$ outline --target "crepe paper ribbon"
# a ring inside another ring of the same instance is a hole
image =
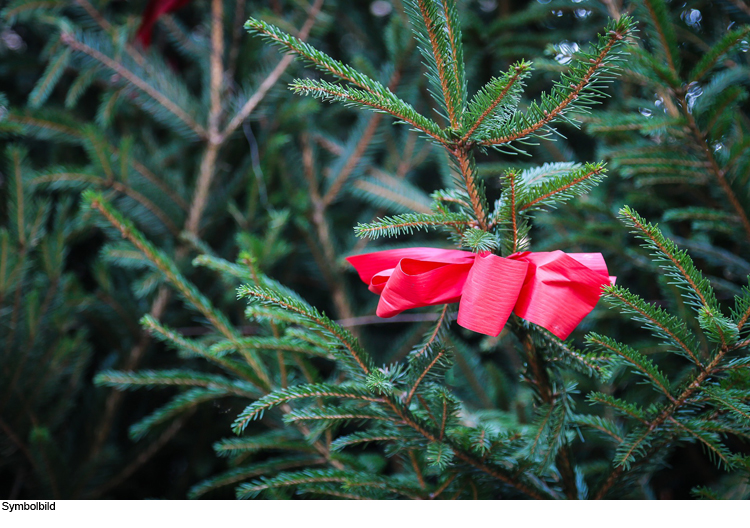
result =
[[[408,309],[432,305],[459,302],[458,324],[467,329],[490,336],[499,336],[512,311],[520,317],[545,328],[561,339],[566,339],[575,328],[594,308],[600,298],[602,286],[614,283],[615,278],[609,276],[605,261],[601,253],[528,252],[516,253],[505,258],[486,252],[478,254],[464,251],[433,248],[409,248],[383,251],[349,257],[345,259],[355,267],[360,277],[380,298],[376,313],[380,317],[388,318]]]
[[[158,18],[165,14],[175,11],[185,6],[191,0],[150,0],[142,15],[141,24],[137,33],[136,38],[142,45],[146,49],[150,46],[152,37],[152,30]]]

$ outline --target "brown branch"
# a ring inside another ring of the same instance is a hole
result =
[[[454,20],[449,16],[450,10],[447,0],[442,0],[442,7],[445,15],[446,27],[449,44],[451,48],[453,66],[454,80],[457,89],[463,90],[463,88],[459,73],[459,66],[458,62],[459,58],[458,53],[458,47],[460,44],[458,41],[458,36],[454,29],[453,24],[458,22]],[[461,127],[460,116],[458,116],[456,127]],[[458,112],[461,112],[462,108],[458,108]]]
[[[430,214],[434,211],[418,201],[412,200],[386,187],[380,186],[368,181],[362,180],[358,180],[353,183],[353,186],[359,189],[401,205],[406,208],[419,213]],[[376,169],[370,169],[369,172],[373,173],[377,173]],[[385,183],[388,184],[387,180]]]
[[[115,40],[117,36],[115,30],[106,18],[87,0],[75,0],[100,27],[104,31],[109,34],[112,39]],[[129,43],[125,43],[125,49],[130,56],[141,66],[144,64],[145,60],[143,56]]]
[[[315,171],[314,153],[307,136],[302,137],[302,151],[303,171],[309,188],[312,207],[309,215],[317,236],[317,241],[313,239],[312,235],[305,230],[303,231],[314,258],[325,279],[331,291],[338,315],[344,319],[354,319],[354,312],[350,304],[342,282],[332,272],[330,268],[337,260],[334,242],[325,214],[325,206],[317,186]],[[318,248],[322,246],[322,254]]]
[[[512,253],[517,252],[519,235],[518,237],[517,215],[516,208],[516,177],[517,175],[515,171],[510,171],[507,175],[507,180],[509,185],[510,197],[510,214],[512,225],[512,234],[513,238]]]
[[[750,16],[750,6],[746,5],[748,4],[742,0],[731,0],[733,4],[747,15]]]
[[[409,450],[408,454],[410,458],[411,463],[419,482],[421,488],[424,489],[426,488],[425,480],[419,467],[414,450]]]
[[[456,157],[460,171],[462,175],[473,210],[480,229],[484,230],[488,229],[485,212],[482,203],[482,198],[480,195],[475,182],[476,170],[472,163],[471,155],[468,148],[464,146],[453,151],[453,155]]]
[[[601,0],[606,5],[609,16],[616,20],[619,20],[621,16],[621,4],[616,0]]]
[[[288,54],[283,57],[269,75],[262,82],[256,91],[232,119],[226,127],[221,133],[221,139],[222,141],[232,134],[252,112],[263,99],[269,90],[273,87],[292,61],[295,56]],[[318,14],[323,4],[323,0],[316,0],[309,12],[308,17],[298,34],[298,38],[303,41],[307,38],[316,20]]]
[[[414,384],[407,397],[404,404],[408,407],[417,389],[422,381],[426,376],[429,372],[445,354],[445,351],[440,351],[435,357],[431,363],[426,367]],[[445,417],[443,417],[443,422],[444,424]]]
[[[223,0],[212,0],[211,37],[210,78],[210,106],[208,120],[208,144],[201,165],[194,196],[185,229],[191,234],[198,236],[203,211],[207,203],[210,187],[216,172],[216,162],[222,139],[219,130],[222,108],[221,102],[223,79],[223,63],[222,59],[224,52],[223,11]]]
[[[437,337],[448,312],[449,304],[445,304],[438,318],[433,332],[425,343],[420,350],[416,352],[415,357],[419,357],[430,347]]]
[[[458,473],[452,473],[439,488],[429,495],[429,498],[433,500],[440,496],[445,489],[453,482],[458,475]]]
[[[258,292],[249,292],[249,294],[260,299],[276,304],[285,309],[303,316],[313,321],[325,329],[344,346],[366,375],[370,373],[369,369],[360,357],[359,354],[337,329],[337,328],[326,323],[322,320],[311,315],[286,302],[271,298]]]

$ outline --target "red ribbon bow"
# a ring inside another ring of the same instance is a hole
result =
[[[161,16],[178,10],[185,6],[191,0],[150,0],[142,15],[141,23],[137,33],[136,39],[142,44],[145,50],[150,46],[152,38],[152,33],[153,27],[157,21]]]
[[[381,295],[376,314],[381,317],[391,317],[407,309],[459,301],[458,325],[476,332],[493,336],[499,335],[512,311],[522,318],[545,328],[561,339],[566,339],[575,328],[593,309],[600,298],[602,286],[613,283],[615,278],[609,276],[605,261],[601,253],[528,252],[516,253],[505,258],[487,252],[479,254],[463,251],[432,248],[409,248],[383,251],[349,257],[347,261],[355,267],[361,279],[368,284],[370,291]]]

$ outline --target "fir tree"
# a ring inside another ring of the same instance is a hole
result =
[[[349,64],[289,33],[287,21],[250,18],[245,28],[315,67],[291,84],[293,92],[352,107],[345,115],[324,106],[319,115],[358,116],[347,138],[318,122],[285,143],[281,160],[263,162],[263,174],[280,173],[286,209],[265,214],[253,208],[279,202],[263,188],[257,155],[244,162],[254,168],[246,206],[230,200],[229,210],[239,228],[239,257],[225,260],[230,243],[209,224],[190,235],[190,215],[176,217],[187,226],[168,236],[158,215],[112,185],[103,192],[86,191],[77,226],[96,220],[112,241],[103,255],[136,271],[135,293],[141,305],[166,290],[177,296],[163,313],[141,318],[144,330],[178,355],[142,370],[126,364],[98,372],[97,383],[123,390],[162,386],[170,396],[130,428],[133,439],[154,438],[152,446],[165,443],[202,406],[214,417],[217,404],[235,410],[234,432],[213,446],[230,468],[195,485],[189,495],[199,498],[233,486],[237,497],[438,498],[611,498],[652,496],[652,481],[675,452],[697,445],[714,461],[721,477],[717,485],[694,490],[701,497],[732,496],[734,485],[748,477],[740,439],[747,437],[746,325],[750,301],[741,249],[745,247],[742,88],[732,81],[745,70],[741,52],[747,31],[737,26],[691,61],[694,47],[678,46],[679,7],[649,0],[633,2],[641,39],[621,2],[578,3],[592,25],[606,12],[616,20],[584,51],[555,48],[555,58],[528,62],[522,58],[539,54],[537,37],[518,33],[518,27],[573,11],[570,4],[533,5],[495,21],[480,38],[506,45],[496,53],[508,62],[483,87],[476,86],[477,35],[462,36],[459,18],[480,29],[474,12],[452,1],[414,0],[390,19],[386,35],[388,66],[381,71],[357,56]],[[399,318],[422,321],[403,333],[368,331],[374,300],[346,269],[341,258],[370,248],[441,245],[505,255],[532,249],[602,249],[616,266],[619,283],[604,292],[611,310],[599,309],[587,322],[586,350],[520,319],[513,318],[499,338],[483,338],[454,327],[451,306]],[[158,110],[159,96],[125,78],[128,100],[170,131],[176,145],[203,137],[199,169],[212,151],[210,115],[196,106],[181,117],[177,111],[194,97],[172,77],[157,85],[177,107]],[[44,100],[45,85],[89,50],[120,59],[128,50],[112,53],[69,30],[29,102]],[[580,121],[592,136],[606,138],[600,155],[612,163],[575,162],[562,135],[577,137]],[[115,173],[123,154],[103,160],[92,129],[90,177]],[[301,290],[301,295],[271,277],[275,264],[289,254],[304,261],[279,276]],[[185,321],[184,306],[206,329],[193,336],[161,319]],[[210,49],[204,60],[205,109],[213,109]],[[659,97],[649,116],[637,97],[639,82]],[[411,169],[426,160],[441,177],[416,182]],[[6,124],[13,133],[36,131],[30,121],[22,123],[13,108]],[[66,210],[36,203],[26,210],[66,219]],[[680,182],[657,196],[632,187]],[[604,112],[591,112],[609,90],[619,93]],[[8,229],[13,245],[32,238],[29,230]],[[426,98],[420,98],[419,59],[427,70]],[[561,72],[559,81],[533,97],[550,73]],[[643,219],[627,202],[662,220],[660,227]],[[22,151],[11,149],[9,167],[24,166]],[[37,236],[28,253],[45,258]],[[308,288],[311,282],[324,285],[331,299]],[[61,186],[59,172],[49,171],[48,185]],[[63,276],[35,263],[39,276]],[[552,30],[548,39],[569,38],[572,32]],[[201,196],[201,178],[184,200]],[[253,229],[260,219],[270,221],[265,234]],[[609,83],[620,70],[628,83]],[[106,97],[102,107],[122,108]],[[230,111],[219,122],[231,127]],[[8,210],[19,218],[16,199]],[[125,58],[120,67],[138,69]],[[675,147],[690,149],[687,159]]]

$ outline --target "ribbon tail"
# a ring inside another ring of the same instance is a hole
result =
[[[528,263],[522,261],[509,259],[486,253],[475,258],[475,262],[468,275],[463,291],[458,313],[458,324],[463,327],[476,332],[492,336],[498,336],[505,325],[515,305],[524,282],[529,267]]]

